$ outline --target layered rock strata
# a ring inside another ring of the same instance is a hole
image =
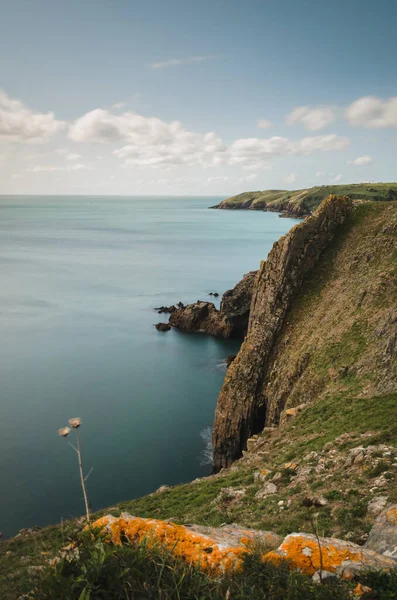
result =
[[[331,196],[323,202],[315,212],[303,222],[295,226],[290,232],[275,243],[266,261],[262,263],[255,280],[249,318],[248,333],[238,355],[229,368],[218,401],[215,416],[213,437],[214,457],[214,472],[228,466],[243,453],[248,438],[262,430],[265,424],[266,410],[265,384],[269,360],[278,335],[281,330],[285,317],[294,296],[301,286],[305,275],[317,262],[321,254],[333,238],[336,230],[345,220],[352,209],[352,202],[346,197]]]

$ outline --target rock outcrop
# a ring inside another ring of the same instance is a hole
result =
[[[185,306],[182,303],[171,315],[169,321],[170,325],[187,332],[204,332],[211,335],[228,339],[231,338],[243,338],[247,330],[249,317],[249,313],[256,274],[258,272],[254,271],[245,275],[239,283],[232,289],[228,291],[223,295],[219,311],[212,302],[201,301]]]
[[[195,566],[199,565],[202,570],[215,575],[237,569],[241,565],[244,554],[250,551],[253,542],[257,541],[268,547],[276,547],[280,542],[280,537],[273,533],[254,530],[237,526],[228,526],[221,528],[194,525],[186,526],[164,521],[134,517],[127,513],[123,513],[118,519],[110,515],[101,518],[93,523],[93,527],[103,529],[107,531],[113,543],[120,544],[126,541],[132,543],[146,539],[150,543],[163,545],[175,556]]]
[[[315,212],[303,222],[295,226],[290,232],[275,243],[266,261],[262,263],[255,280],[254,289],[250,310],[248,333],[239,353],[228,370],[225,381],[219,396],[216,410],[213,437],[215,471],[228,466],[241,455],[246,446],[247,439],[264,428],[266,417],[266,403],[265,384],[269,362],[274,345],[283,325],[286,314],[295,295],[301,286],[305,275],[317,262],[321,254],[333,238],[336,230],[345,220],[352,209],[352,202],[346,197],[331,196],[323,202]]]
[[[264,548],[261,560],[279,564],[283,561],[287,561],[292,569],[296,569],[308,575],[312,575],[320,570],[329,573],[335,573],[343,578],[350,579],[370,569],[387,570],[397,568],[397,560],[386,555],[350,542],[333,538],[324,538],[305,533],[292,533],[283,540],[276,534],[270,532],[250,529],[235,525],[228,525],[220,528],[195,525],[184,526],[165,521],[135,517],[123,512],[120,517],[104,516],[93,523],[93,528],[103,529],[109,535],[110,541],[119,545],[125,542],[134,543],[146,540],[148,544],[162,544],[175,556],[213,575],[233,571],[241,567],[244,555],[251,552],[260,545]]]

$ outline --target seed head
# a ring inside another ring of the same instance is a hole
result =
[[[68,436],[71,430],[69,427],[66,427],[59,429],[58,432],[59,435],[65,438]]]
[[[82,422],[80,418],[76,417],[69,420],[69,424],[72,428],[76,428],[76,429],[80,427],[82,423]]]

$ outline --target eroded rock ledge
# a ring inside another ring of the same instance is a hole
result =
[[[226,291],[222,298],[219,311],[212,302],[201,301],[185,306],[180,303],[177,309],[170,314],[169,325],[187,332],[204,332],[211,335],[228,339],[231,338],[243,338],[247,331],[249,318],[249,313],[257,271],[253,271],[246,274],[242,279],[233,289]]]
[[[295,226],[290,232],[275,243],[266,261],[262,263],[254,283],[254,290],[250,310],[248,333],[238,355],[229,368],[218,400],[215,417],[213,437],[214,457],[214,472],[228,466],[241,455],[246,446],[247,439],[264,428],[266,412],[265,391],[264,387],[270,355],[282,326],[288,309],[294,296],[301,285],[305,275],[317,262],[322,252],[332,239],[337,228],[342,224],[352,208],[352,204],[348,197],[329,196],[314,213],[303,222]]]

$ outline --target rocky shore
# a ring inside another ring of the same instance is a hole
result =
[[[253,271],[245,275],[242,279],[233,289],[226,291],[223,295],[219,311],[212,302],[198,300],[196,303],[185,305],[181,302],[175,306],[165,307],[160,307],[156,309],[159,313],[170,313],[168,325],[189,333],[203,333],[227,339],[234,338],[243,339],[247,331],[251,301],[257,272]],[[161,331],[165,331],[164,323],[155,326]],[[220,294],[212,291],[209,295],[216,297]]]

